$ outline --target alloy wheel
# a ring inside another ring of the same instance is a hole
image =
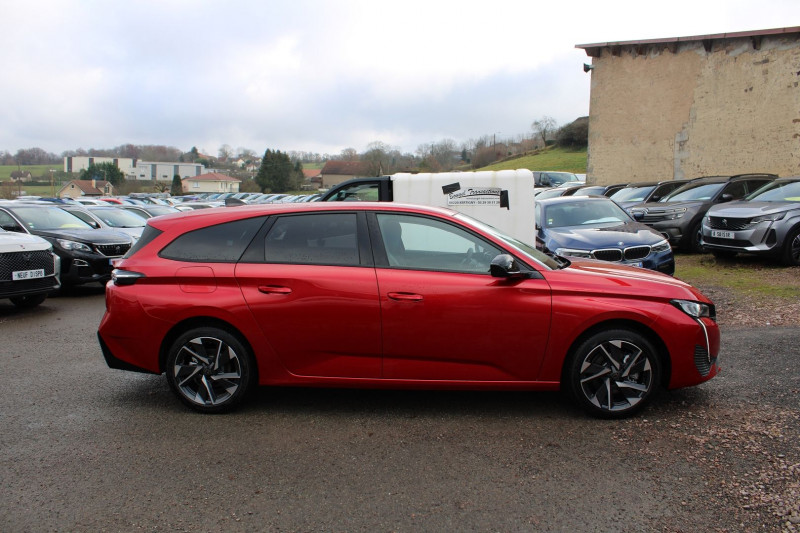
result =
[[[623,412],[632,409],[647,396],[654,384],[654,372],[649,358],[641,348],[632,342],[617,339],[602,342],[589,351],[580,364],[579,377],[580,389],[586,400],[596,408],[607,413]]]
[[[219,338],[206,336],[198,336],[187,341],[178,350],[171,369],[177,391],[192,404],[199,406],[217,406],[224,405],[232,399],[243,382],[242,362],[234,348]]]

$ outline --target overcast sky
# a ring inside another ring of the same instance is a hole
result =
[[[685,36],[800,26],[800,4],[797,0],[649,1],[557,1],[279,0],[125,0],[0,0],[0,150],[40,147],[55,154],[79,148],[111,148],[125,143],[168,145],[187,151],[193,146],[214,156],[222,144],[264,152],[267,148],[337,154],[349,146],[362,153],[370,142],[379,141],[411,153],[420,145],[448,138],[460,142],[490,134],[503,138],[529,133],[532,121],[547,115],[562,125],[589,113],[589,76],[581,66],[590,60],[576,44]]]

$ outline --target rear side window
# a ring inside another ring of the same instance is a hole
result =
[[[285,216],[278,218],[266,236],[265,243],[265,261],[271,263],[300,264],[314,264],[358,266],[360,261],[357,232],[357,215],[353,213],[326,213]]]
[[[140,237],[123,257],[127,258],[132,256],[148,244],[163,232],[149,225],[147,225],[144,229]]]
[[[237,262],[265,221],[264,217],[239,220],[198,229],[181,235],[160,251],[159,256],[168,259],[193,262]]]

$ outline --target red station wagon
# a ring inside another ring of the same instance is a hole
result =
[[[620,264],[547,255],[458,212],[445,209],[382,203],[356,202],[252,205],[201,210],[150,219],[140,240],[117,265],[106,291],[106,311],[97,333],[106,362],[113,368],[167,375],[168,384],[186,405],[201,412],[223,412],[237,406],[256,385],[433,389],[558,390],[564,387],[581,407],[596,416],[618,419],[642,408],[658,386],[676,388],[699,384],[717,375],[720,337],[713,303],[693,287],[664,274]]]

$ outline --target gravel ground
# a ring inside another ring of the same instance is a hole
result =
[[[659,428],[660,437],[676,444],[676,454],[682,454],[691,462],[701,465],[707,473],[707,500],[700,502],[687,501],[686,505],[712,505],[722,513],[732,514],[740,524],[742,531],[769,531],[800,532],[800,373],[792,357],[797,355],[797,328],[800,324],[800,301],[773,298],[751,294],[744,295],[720,286],[696,285],[716,304],[718,322],[723,330],[723,358],[725,345],[752,342],[752,334],[760,328],[786,328],[785,345],[778,347],[764,343],[751,346],[752,358],[746,363],[765,367],[765,384],[748,383],[737,368],[727,368],[723,359],[723,373],[714,380],[724,382],[721,394],[714,399],[715,408],[706,412],[681,411],[681,420]],[[746,404],[730,404],[725,393],[731,386],[753,388],[752,399]],[[782,282],[796,282],[800,277],[800,268],[787,268],[770,272],[770,277],[777,277]],[[633,419],[629,422],[637,429],[631,434],[641,434],[652,421],[645,419]],[[769,354],[787,353],[784,365],[770,367]],[[663,447],[659,446],[656,452],[663,455]]]

